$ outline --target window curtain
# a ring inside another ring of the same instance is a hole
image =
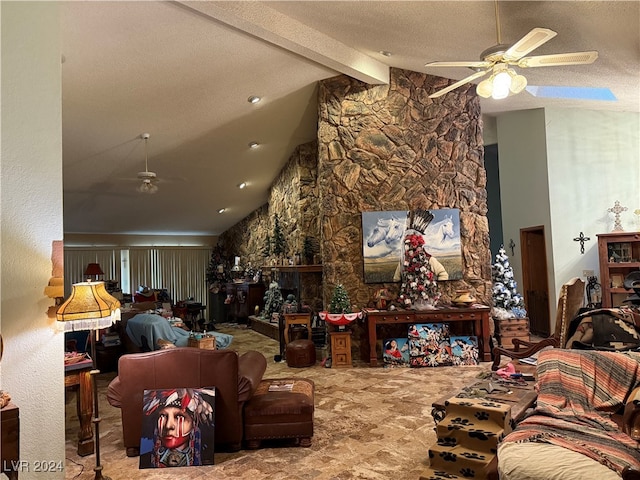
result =
[[[206,280],[206,274],[211,254],[211,249],[193,248],[162,248],[155,251],[155,266],[154,277],[158,284],[167,289],[174,302],[190,298],[206,306],[208,302],[208,286]]]
[[[120,281],[124,277],[128,277],[130,288],[131,295],[142,285],[154,289],[166,289],[173,303],[189,298],[208,306],[208,286],[206,280],[206,274],[212,251],[210,247],[131,247],[127,249],[129,258],[128,267],[121,267],[122,249],[78,248],[72,247],[65,250],[65,291],[68,296],[71,290],[71,284],[84,280],[83,274],[87,264],[97,262],[105,273],[104,279]]]
[[[71,288],[74,283],[85,281],[84,271],[89,263],[98,263],[104,273],[103,280],[113,280],[119,283],[121,279],[120,256],[120,249],[90,248],[65,248],[64,253],[64,285],[65,297],[71,293]]]

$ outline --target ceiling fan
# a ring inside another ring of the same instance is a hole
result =
[[[510,95],[519,93],[527,87],[527,79],[515,71],[512,67],[527,68],[538,67],[572,65],[591,64],[598,58],[598,51],[575,52],[535,56],[524,56],[558,35],[554,31],[544,28],[534,28],[512,46],[502,44],[500,27],[498,3],[496,0],[495,5],[497,44],[483,51],[480,55],[481,61],[456,61],[452,62],[440,61],[427,63],[425,67],[466,67],[476,70],[475,73],[440,90],[430,95],[429,98],[437,98],[463,85],[491,73],[490,77],[480,82],[476,89],[477,94],[484,98],[502,99]]]
[[[153,194],[158,191],[158,187],[155,183],[157,179],[156,173],[148,170],[148,157],[147,142],[150,137],[150,133],[142,133],[141,138],[145,140],[145,172],[138,172],[137,175],[138,179],[143,181],[142,182],[137,189],[141,193]]]

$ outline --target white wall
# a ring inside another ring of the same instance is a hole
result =
[[[509,112],[497,117],[497,126],[501,205],[503,226],[503,242],[513,268],[519,292],[522,293],[522,270],[520,238],[520,228],[544,226],[545,231],[547,258],[551,261],[550,211],[548,191],[547,158],[545,143],[545,114],[543,109]],[[549,285],[553,285],[553,264],[548,262]],[[513,256],[508,246],[512,238],[515,244]],[[553,292],[550,292],[550,303],[554,303]]]
[[[613,207],[616,200],[629,209],[620,216],[625,231],[634,231],[638,229],[633,211],[640,208],[640,115],[634,113],[559,109],[545,109],[546,136],[550,183],[549,192],[551,211],[553,254],[553,262],[555,266],[555,287],[558,292],[563,282],[575,276],[581,277],[584,270],[593,270],[599,277],[597,234],[612,232],[615,216],[606,209]],[[572,240],[581,233],[590,238],[585,244],[585,254],[580,254],[579,243]]]
[[[52,242],[63,238],[62,205],[61,115],[61,76],[58,7],[54,2],[0,2],[1,35],[1,77],[2,85],[0,191],[0,246],[1,250],[0,287],[0,327],[6,346],[1,366],[0,387],[11,395],[13,401],[20,409],[20,458],[31,469],[19,471],[20,478],[64,479],[64,471],[34,473],[35,461],[65,462],[64,388],[63,337],[54,327],[55,320],[47,316],[47,310],[54,302],[43,294],[52,272]]]
[[[617,200],[629,210],[620,216],[626,231],[634,231],[638,229],[633,211],[640,208],[640,115],[635,113],[558,109],[550,109],[512,112],[500,115],[497,119],[501,196],[505,246],[512,237],[517,244],[514,256],[510,257],[517,283],[522,286],[521,252],[519,241],[519,229],[541,225],[545,226],[546,248],[549,276],[549,300],[552,323],[555,316],[557,296],[563,283],[575,276],[584,279],[583,270],[592,270],[599,276],[597,245],[597,234],[610,232],[613,226],[614,216],[606,210]],[[580,254],[580,244],[574,240],[581,232],[590,239],[585,245],[585,254]]]

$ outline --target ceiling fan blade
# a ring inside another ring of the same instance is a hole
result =
[[[447,87],[436,92],[430,95],[429,94],[429,98],[437,98],[461,86],[487,74],[490,70],[485,71],[477,72],[459,81],[452,84]]]
[[[490,68],[493,64],[492,62],[484,61],[454,61],[450,62],[444,61],[438,61],[425,64],[425,67],[458,67],[481,68]]]
[[[591,64],[598,58],[598,51],[586,51],[584,52],[577,52],[526,57],[517,62],[517,66],[524,68],[552,66]]]
[[[556,32],[545,28],[534,28],[528,33],[508,49],[503,55],[504,60],[508,62],[517,60],[545,43],[558,34]]]

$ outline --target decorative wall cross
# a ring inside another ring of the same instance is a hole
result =
[[[509,245],[508,245],[511,250],[512,254],[512,257],[514,254],[514,248],[516,245],[513,240],[514,239],[510,239],[510,241]]]
[[[615,214],[615,217],[613,232],[620,231],[624,231],[620,219],[620,213],[627,211],[627,207],[622,207],[619,202],[619,201],[615,200],[614,207],[609,208],[607,211]]]
[[[577,241],[581,242],[580,243],[580,253],[583,254],[585,253],[584,244],[585,242],[590,240],[590,237],[585,237],[583,233],[584,232],[580,232],[580,235],[572,240]]]

